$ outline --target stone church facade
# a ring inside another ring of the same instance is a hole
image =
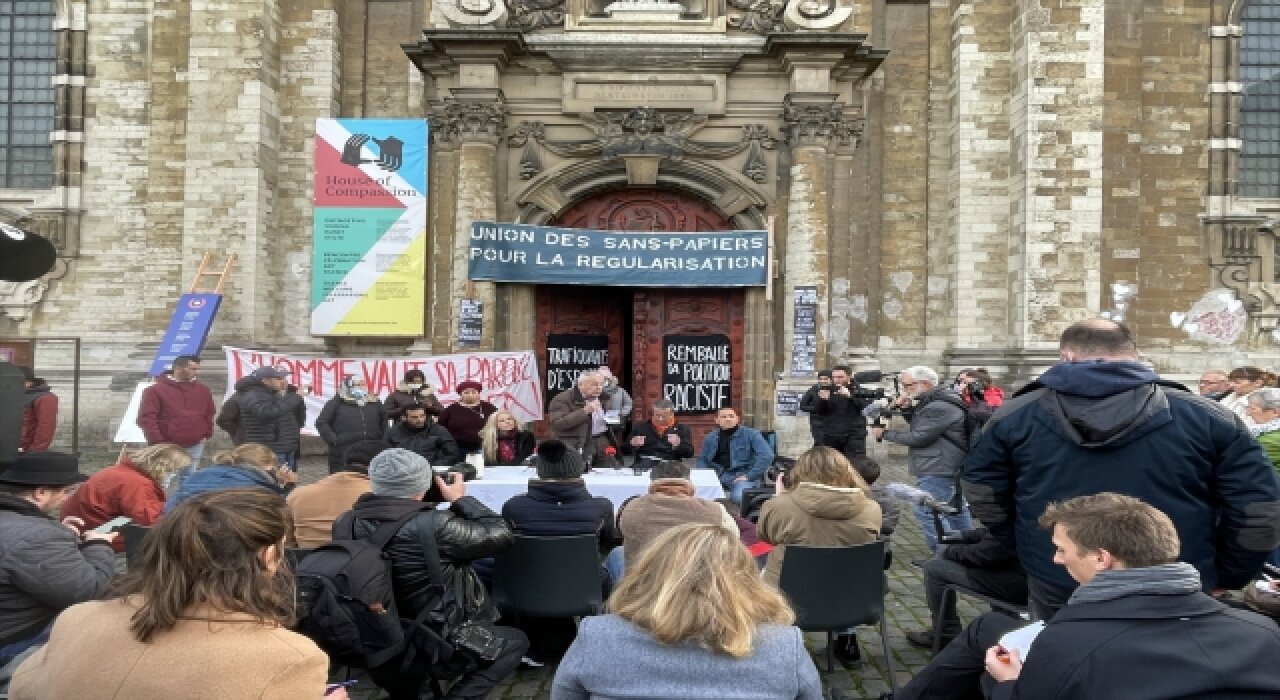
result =
[[[51,24],[56,50],[50,183],[0,189],[7,217],[54,239],[62,258],[51,276],[26,286],[0,282],[0,337],[82,339],[82,441],[105,443],[204,252],[239,256],[206,354],[211,384],[218,385],[219,344],[356,356],[457,352],[459,298],[485,301],[481,349],[545,349],[547,333],[599,330],[618,340],[616,371],[641,399],[657,398],[651,349],[663,332],[723,333],[734,339],[734,399],[752,423],[799,442],[803,420],[774,415],[775,392],[805,389],[810,378],[792,376],[796,288],[817,290],[817,366],[839,363],[890,370],[921,362],[947,372],[984,365],[1009,384],[1023,381],[1056,360],[1056,337],[1068,323],[1107,312],[1133,324],[1148,360],[1172,375],[1280,357],[1272,332],[1280,321],[1275,220],[1280,193],[1239,187],[1239,173],[1271,167],[1238,131],[1252,79],[1241,75],[1251,11],[1263,27],[1271,0],[680,0],[219,0],[56,0]],[[425,118],[432,126],[424,338],[314,338],[308,328],[311,245],[311,168],[315,119],[324,117]],[[465,256],[469,226],[475,219],[638,231],[772,228],[774,268],[767,289],[575,289],[468,281]],[[1226,341],[1185,326],[1185,317],[1216,292],[1246,314],[1244,331]],[[55,388],[72,377],[66,353],[41,351],[36,360]]]

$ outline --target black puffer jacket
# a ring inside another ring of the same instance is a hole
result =
[[[401,421],[387,431],[386,442],[389,447],[406,449],[421,455],[433,466],[451,466],[462,461],[462,453],[450,432],[429,418],[421,429],[416,429]]]
[[[326,404],[316,420],[315,427],[321,438],[329,446],[329,462],[330,474],[344,469],[346,448],[358,441],[383,439],[387,424],[385,408],[375,395],[363,405],[351,398],[336,394]]]
[[[527,493],[512,497],[503,505],[502,516],[519,535],[548,537],[596,534],[602,544],[610,545],[618,539],[615,531],[612,502],[605,498],[592,496],[581,479],[554,481],[534,479],[529,481]]]
[[[282,395],[270,389],[261,380],[251,376],[247,376],[236,382],[236,399],[239,409],[239,424],[242,430],[243,442],[253,442],[266,445],[275,452],[297,452],[300,445],[300,429],[305,420],[305,407],[301,398],[295,391],[289,391]]]
[[[494,621],[496,614],[483,586],[469,564],[477,559],[491,556],[511,546],[513,535],[502,518],[473,497],[467,496],[452,503],[449,510],[426,510],[405,524],[393,538],[386,551],[392,561],[393,583],[399,615],[403,617],[415,617],[435,601],[429,590],[430,578],[420,537],[434,520],[435,537],[444,575],[447,581],[460,581],[463,590],[453,592],[467,610],[467,619],[477,621]],[[334,523],[333,534],[335,539],[348,537],[347,524],[353,516],[355,535],[360,538],[369,538],[380,524],[394,521],[420,506],[417,501],[368,493],[358,499],[349,515],[345,514]]]

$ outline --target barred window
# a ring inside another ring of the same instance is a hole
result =
[[[51,187],[53,182],[53,152],[49,137],[54,125],[55,96],[52,81],[55,69],[56,40],[53,28],[54,4],[52,0],[0,0],[0,188],[38,189]]]

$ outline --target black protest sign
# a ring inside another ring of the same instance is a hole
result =
[[[731,366],[729,337],[723,335],[668,335],[663,337],[663,376],[662,397],[674,403],[677,415],[693,415],[714,413],[719,409],[730,405]]]
[[[579,375],[585,371],[597,369],[608,364],[609,358],[609,337],[604,335],[568,334],[548,334],[547,339],[547,354],[545,360],[545,389],[547,402],[560,393],[575,387]]]

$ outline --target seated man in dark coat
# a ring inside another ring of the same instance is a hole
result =
[[[402,419],[389,430],[385,438],[386,443],[389,447],[407,449],[424,457],[432,466],[450,466],[462,461],[462,454],[451,433],[431,419],[425,406],[410,406],[403,410]]]
[[[694,447],[690,428],[676,421],[674,403],[664,399],[654,403],[651,408],[649,421],[634,424],[630,440],[637,460],[646,459],[660,461],[690,458],[694,456]]]
[[[998,645],[1001,636],[1025,623],[992,612],[980,617],[893,698],[941,700],[985,695],[996,700],[1059,698],[1170,700],[1174,698],[1280,698],[1280,628],[1272,621],[1257,614],[1228,607],[1203,593],[1199,573],[1192,565],[1177,561],[1181,544],[1172,521],[1164,513],[1135,498],[1107,492],[1051,504],[1038,522],[1053,533],[1054,560],[1081,584],[1030,645],[1031,656]]]

